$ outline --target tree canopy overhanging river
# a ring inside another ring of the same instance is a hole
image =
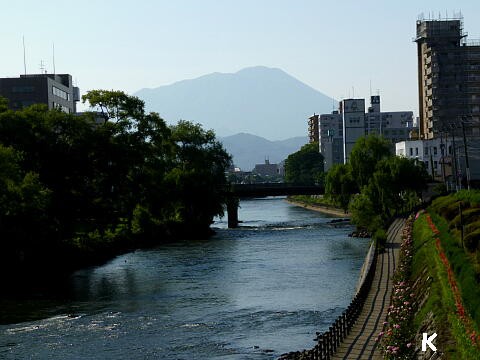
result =
[[[58,293],[28,301],[1,301],[2,317],[7,324],[0,325],[0,359],[273,359],[285,352],[313,347],[315,331],[324,331],[345,308],[351,299],[368,246],[368,240],[348,237],[351,226],[333,226],[327,216],[288,204],[280,197],[243,201],[238,216],[243,222],[239,229],[226,229],[226,217],[215,223],[217,234],[208,240],[180,242],[146,250],[140,250],[120,256],[101,266],[84,269],[73,274]]]

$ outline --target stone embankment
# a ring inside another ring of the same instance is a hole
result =
[[[281,360],[321,359],[379,359],[383,357],[376,340],[377,335],[383,329],[389,305],[393,282],[392,278],[398,262],[399,251],[403,228],[405,223],[404,219],[397,219],[392,224],[387,233],[387,241],[384,252],[377,254],[372,264],[371,276],[367,276],[368,289],[363,285],[348,308],[340,318],[335,321],[326,333],[318,334],[318,343],[313,349],[288,353],[281,356]],[[360,293],[361,302],[357,302]],[[353,307],[354,316],[350,316]]]

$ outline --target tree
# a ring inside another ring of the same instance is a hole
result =
[[[225,172],[231,164],[231,157],[225,150],[220,142],[216,140],[214,132],[210,130],[204,130],[201,125],[182,120],[176,125],[171,127],[173,141],[176,147],[176,159],[173,168],[166,174],[166,179],[170,186],[170,194],[174,197],[176,218],[185,223],[190,224],[205,231],[212,222],[214,216],[223,215],[223,205],[225,201],[223,190],[226,184]]]
[[[22,158],[21,154],[10,147],[6,147],[0,144],[0,262],[0,266],[10,273],[18,270],[18,265],[24,260],[34,256],[45,245],[38,241],[47,230],[48,226],[47,210],[51,192],[40,183],[38,174],[31,172],[25,172],[21,169],[20,164]]]
[[[346,213],[352,196],[356,190],[356,186],[352,175],[350,166],[343,164],[335,164],[327,173],[325,181],[325,193],[336,205],[341,207]]]
[[[371,222],[378,223],[377,217],[381,220],[379,223],[384,224],[392,217],[409,210],[419,202],[421,190],[425,188],[428,180],[428,175],[423,164],[419,163],[414,160],[401,157],[391,156],[377,162],[375,169],[367,185],[363,187],[360,195],[355,198],[350,208],[354,222],[359,226],[372,230],[372,226],[368,225],[369,217]]]
[[[367,185],[375,169],[375,167],[378,161],[384,158],[392,155],[389,142],[383,138],[376,135],[371,135],[359,138],[352,149],[349,158],[349,163],[351,167],[353,177],[356,182],[359,189]]]
[[[312,185],[320,182],[322,178],[324,169],[324,159],[322,154],[318,150],[318,143],[311,143],[305,145],[298,151],[289,155],[285,162],[285,180],[290,183],[306,185]]]

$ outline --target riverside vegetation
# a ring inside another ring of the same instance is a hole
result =
[[[410,211],[421,203],[421,191],[425,188],[429,178],[424,163],[393,155],[390,143],[381,137],[374,135],[369,135],[358,140],[352,149],[348,163],[333,165],[324,176],[316,174],[315,178],[324,179],[325,189],[325,196],[321,198],[312,197],[307,201],[301,196],[295,200],[326,206],[335,206],[349,212],[353,223],[361,230],[369,232],[379,243],[384,243],[386,239],[386,230],[392,218],[399,215]]]
[[[135,248],[157,244],[175,238],[209,236],[213,216],[223,215],[225,172],[231,162],[231,158],[216,139],[213,131],[203,129],[200,125],[182,121],[170,127],[155,113],[145,113],[143,101],[120,91],[93,90],[84,95],[83,101],[100,110],[80,116],[47,109],[44,105],[34,105],[19,111],[8,110],[6,99],[0,99],[0,276],[12,285],[19,284],[18,278],[24,274],[26,279],[36,274],[61,273],[83,265],[104,260],[120,252]]]
[[[414,328],[419,329],[428,325],[438,333],[437,344],[441,344],[441,348],[446,359],[480,359],[480,339],[479,334],[480,314],[480,224],[478,216],[480,209],[480,191],[476,190],[469,191],[464,190],[459,192],[435,199],[425,213],[421,214],[414,225],[414,256],[412,266],[412,280],[417,282],[416,290],[419,307],[414,319]]]

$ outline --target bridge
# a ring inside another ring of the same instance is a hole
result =
[[[234,228],[238,226],[238,198],[249,198],[273,196],[305,195],[315,195],[324,194],[324,187],[320,185],[298,185],[286,183],[262,183],[258,184],[232,184],[225,188],[224,192],[227,197],[228,228]]]

